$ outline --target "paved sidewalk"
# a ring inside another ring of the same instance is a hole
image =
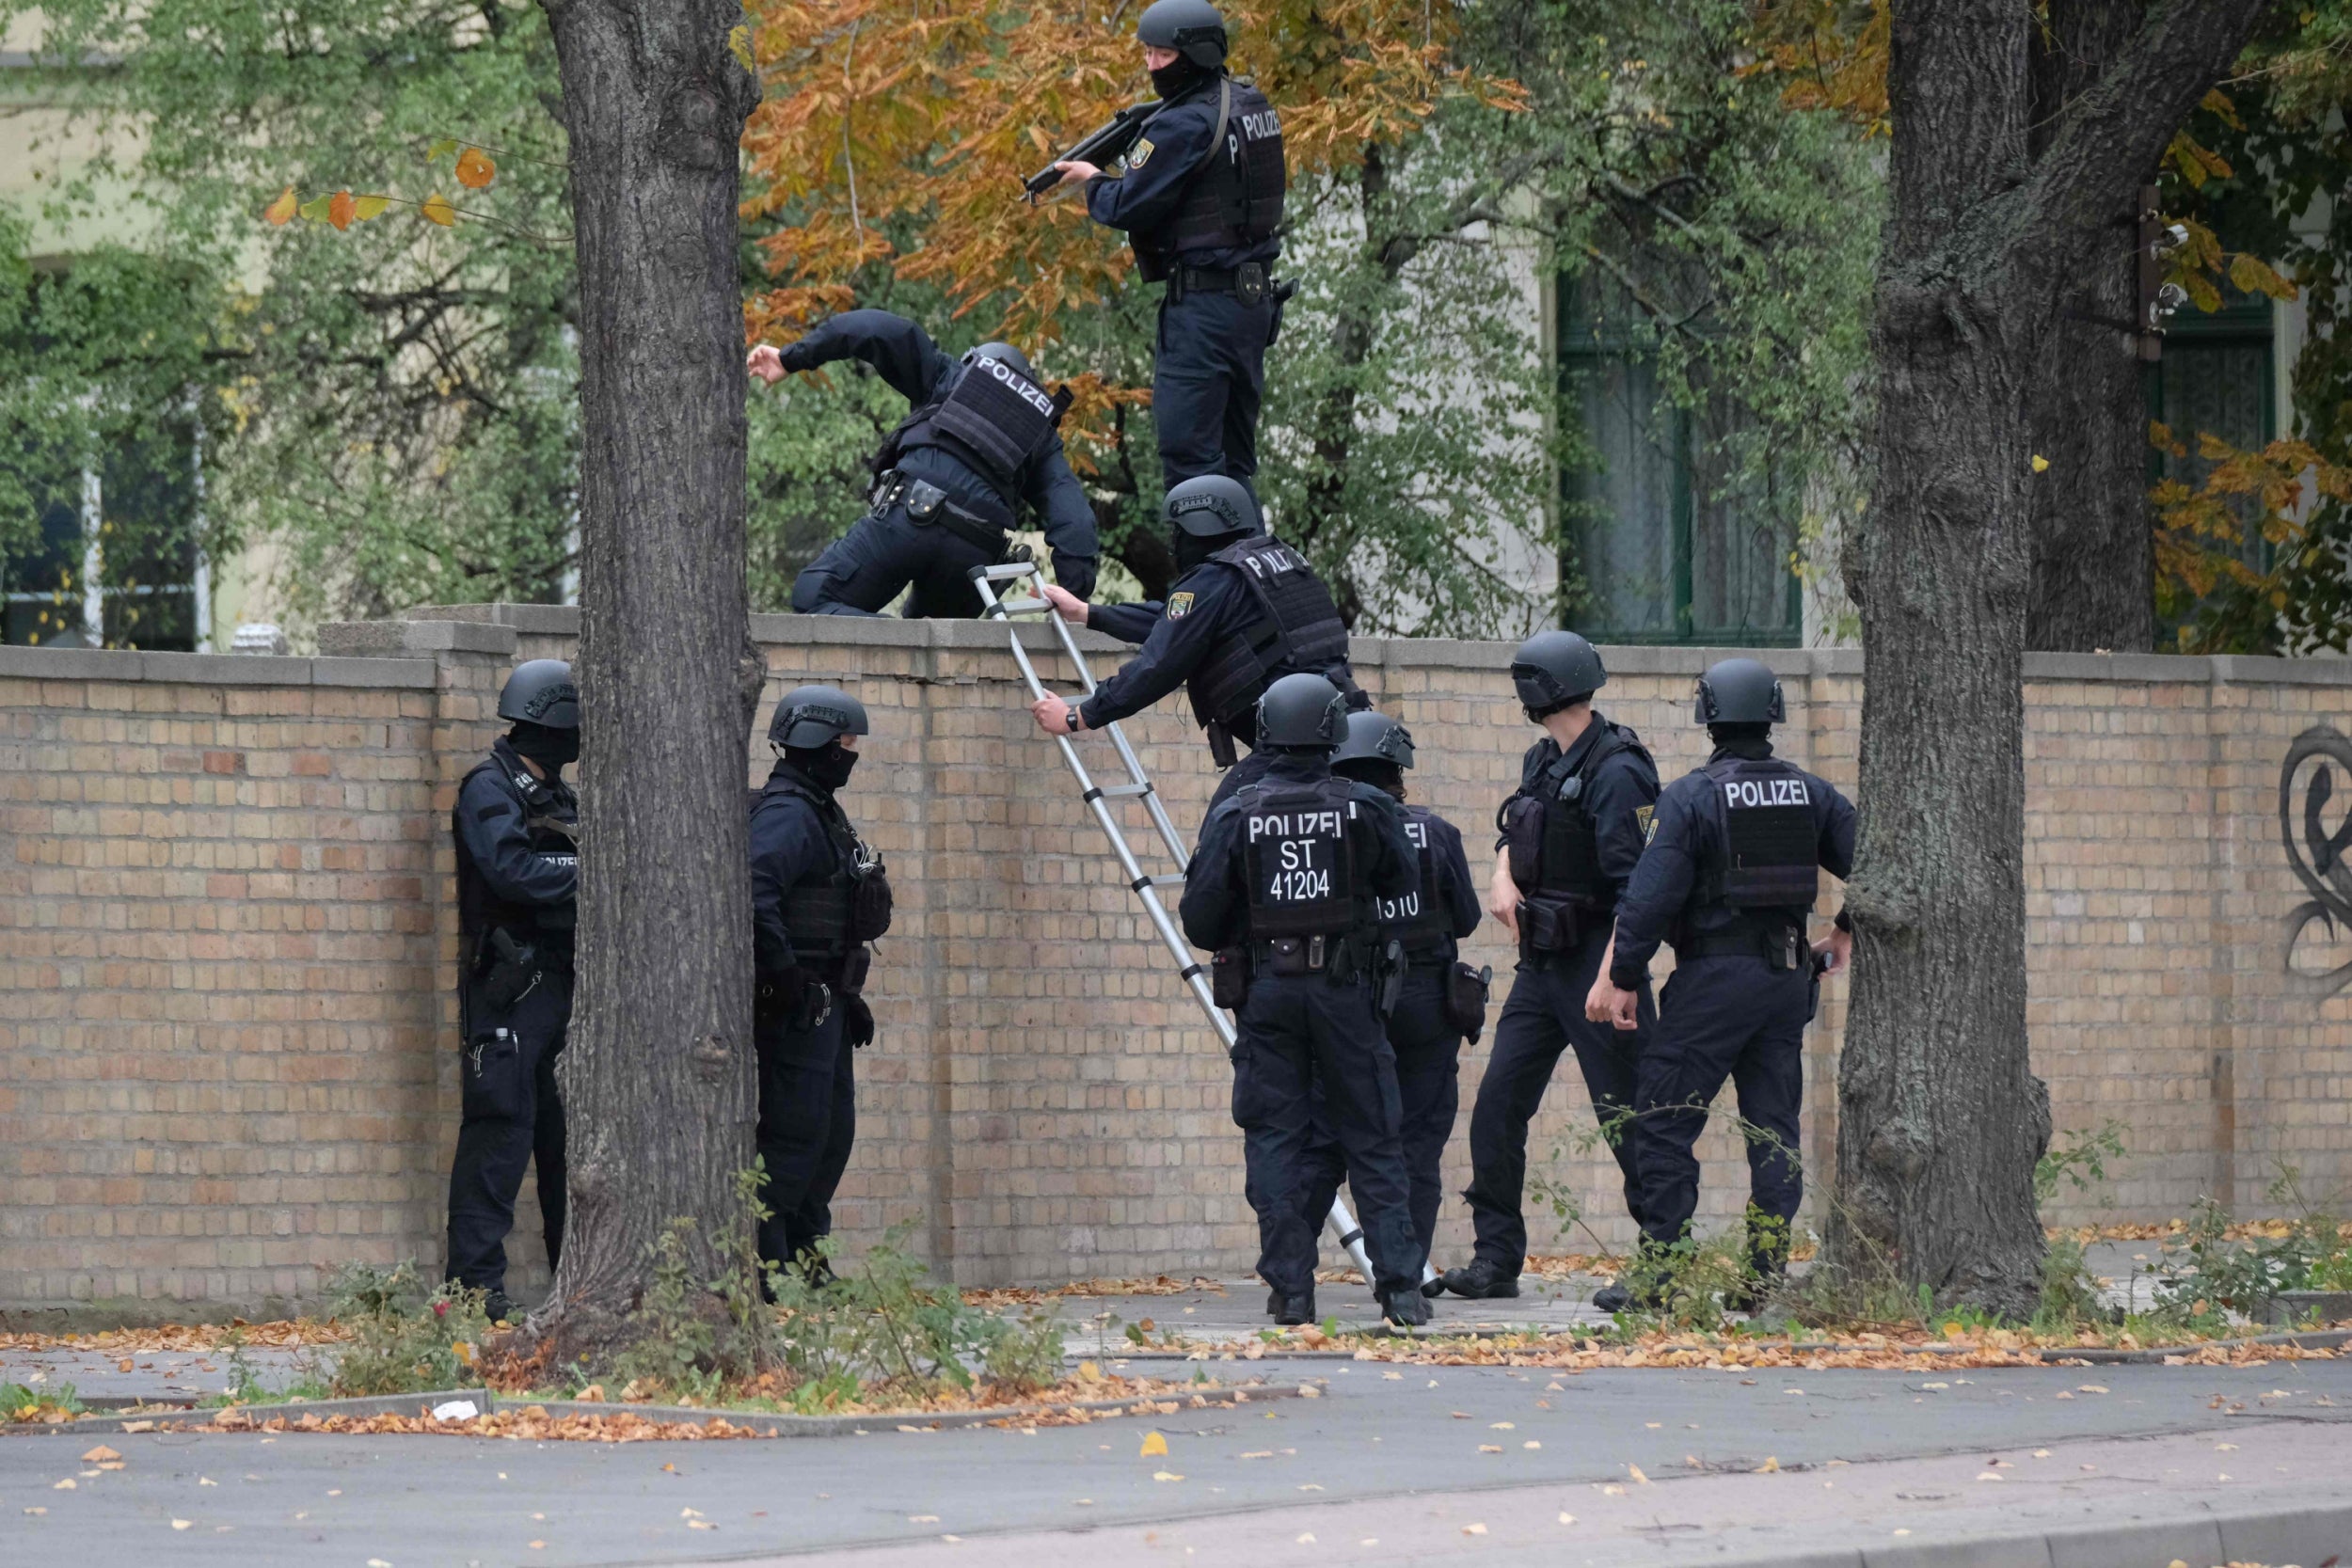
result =
[[[1320,1399],[1156,1418],[1168,1453],[1141,1452],[1152,1418],[1022,1431],[985,1429],[796,1441],[548,1445],[472,1438],[163,1433],[106,1437],[127,1463],[117,1472],[77,1464],[74,1439],[0,1436],[0,1561],[293,1563],[695,1563],[867,1548],[1019,1563],[1327,1560],[1334,1556],[1403,1561],[1490,1551],[1501,1560],[1677,1562],[1860,1536],[1890,1544],[2089,1519],[2108,1531],[2153,1511],[2342,1499],[2351,1469],[2352,1360],[2247,1366],[1747,1372],[1404,1367],[1267,1357],[1253,1371],[1328,1380]]]

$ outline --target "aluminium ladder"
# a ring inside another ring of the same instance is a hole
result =
[[[1136,893],[1187,986],[1230,1053],[1237,1042],[1233,1022],[1215,1002],[1204,966],[1197,961],[1161,897],[1161,889],[1183,885],[1190,855],[1121,727],[1114,721],[1098,732],[1110,741],[1128,782],[1098,784],[1081,759],[1070,734],[1054,736],[1062,757],[1107,840],[1130,888]],[[1023,643],[1015,617],[1039,613],[1054,631],[1086,694],[1092,695],[1097,686],[1071,629],[1041,594],[1040,568],[1031,561],[972,568],[971,578],[985,608],[984,614],[1006,624],[1013,658],[1034,699],[1051,696]],[[1172,875],[1146,874],[1110,801],[1142,800],[1166,852],[1179,869]],[[1375,1278],[1360,1228],[1343,1198],[1335,1196],[1327,1223],[1370,1286]],[[1023,597],[1000,597],[998,584],[1022,584]]]

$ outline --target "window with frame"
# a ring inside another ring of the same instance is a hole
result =
[[[1563,417],[1579,422],[1578,455],[1563,466],[1564,555],[1561,580],[1581,583],[1565,607],[1564,623],[1597,642],[1792,647],[1802,640],[1802,592],[1794,565],[1802,478],[1741,460],[1746,421],[1729,400],[1701,397],[1689,408],[1665,396],[1654,362],[1655,332],[1619,285],[1579,276],[1558,282]]]
[[[0,644],[191,651],[202,645],[209,631],[203,565],[198,546],[199,490],[194,426],[190,420],[167,420],[111,447],[94,467],[76,472],[67,468],[51,475],[34,546],[0,560]]]

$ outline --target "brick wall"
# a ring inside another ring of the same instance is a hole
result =
[[[458,780],[489,741],[496,687],[516,658],[567,652],[574,611],[474,606],[402,623],[328,628],[315,660],[0,648],[0,1307],[99,1302],[254,1309],[314,1293],[321,1265],[439,1255],[444,1180],[456,1121],[453,903],[446,816]],[[859,1056],[860,1141],[836,1214],[859,1237],[905,1224],[916,1247],[969,1283],[1154,1272],[1245,1272],[1254,1252],[1222,1055],[1110,863],[1051,745],[1036,737],[999,631],[976,625],[758,617],[775,694],[806,679],[859,690],[876,721],[850,808],[891,863],[900,914],[875,973],[881,1041]],[[2314,925],[2289,976],[2284,922],[2304,897],[2280,839],[2280,765],[2295,736],[2352,708],[2352,663],[2051,656],[2028,662],[2026,866],[2034,1051],[2063,1130],[2121,1122],[2130,1150],[2100,1212],[2066,1194],[2052,1218],[2170,1218],[2208,1191],[2252,1211],[2282,1163],[2324,1193],[2352,1180],[2352,1004],[2307,976],[2352,961]],[[1494,643],[1359,641],[1359,678],[1422,743],[1411,788],[1480,845],[1528,739]],[[1861,663],[1853,653],[1770,652],[1790,699],[1783,752],[1851,789],[1856,763]],[[1708,650],[1613,649],[1603,711],[1643,732],[1670,778],[1702,758],[1688,693]],[[1606,1152],[1574,1147],[1590,1113],[1569,1064],[1534,1132],[1534,1160],[1581,1198],[1592,1229],[1560,1240],[1536,1221],[1538,1249],[1627,1241]],[[1216,780],[1178,698],[1126,726],[1188,834]],[[1830,1169],[1843,981],[1831,981],[1808,1045],[1807,1162]],[[1745,1196],[1740,1149],[1710,1132],[1702,1214],[1728,1218]],[[511,1246],[525,1291],[546,1278],[529,1193]],[[1441,1258],[1466,1250],[1468,1226],[1454,1205],[1440,1230]],[[1507,974],[1510,956],[1483,930],[1468,956]],[[1484,1050],[1465,1062],[1464,1121]],[[1458,1135],[1448,1184],[1468,1180]]]

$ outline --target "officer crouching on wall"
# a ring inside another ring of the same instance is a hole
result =
[[[1608,678],[1597,650],[1573,631],[1548,630],[1525,641],[1509,671],[1526,717],[1546,732],[1523,757],[1521,783],[1497,813],[1502,835],[1489,889],[1489,910],[1518,937],[1519,960],[1510,994],[1497,1022],[1492,1053],[1478,1091],[1470,1129],[1472,1180],[1466,1193],[1477,1238],[1473,1260],[1442,1275],[1443,1288],[1470,1298],[1516,1296],[1528,1245],[1522,1209],[1528,1130],[1564,1050],[1573,1049],[1597,1118],[1608,1127],[1630,1213],[1640,1219],[1640,1198],[1630,1138],[1621,1120],[1634,1105],[1637,1056],[1654,1016],[1645,983],[1638,994],[1634,1026],[1620,1032],[1586,1019],[1586,995],[1602,970],[1615,901],[1638,860],[1659,784],[1654,764],[1635,733],[1595,713],[1591,699]],[[1613,1285],[1595,1298],[1604,1308],[1617,1306]]]
[[[1271,762],[1263,776],[1209,812],[1178,912],[1193,945],[1214,952],[1215,1000],[1235,1010],[1233,1117],[1245,1134],[1248,1197],[1260,1221],[1260,1275],[1272,1288],[1267,1310],[1281,1324],[1312,1322],[1316,1232],[1323,1215],[1309,1213],[1319,1082],[1331,1130],[1343,1148],[1385,1316],[1402,1325],[1427,1322],[1430,1306],[1418,1288],[1424,1256],[1414,1238],[1394,1056],[1382,1032],[1376,991],[1385,968],[1377,901],[1408,897],[1418,887],[1417,857],[1400,807],[1382,791],[1331,775],[1329,760],[1347,711],[1340,689],[1319,675],[1296,673],[1274,682],[1259,704],[1255,731]]]
[[[459,910],[462,1120],[450,1183],[447,1279],[485,1292],[485,1309],[494,1323],[516,1315],[504,1290],[506,1239],[526,1164],[536,1158],[538,1196],[550,1267],[560,1259],[566,1212],[565,1120],[553,1067],[564,1045],[572,1002],[578,872],[577,800],[561,770],[579,756],[580,711],[571,667],[562,660],[537,659],[517,666],[502,688],[496,711],[512,728],[462,781],[453,814]]]
[[[1803,1031],[1815,1011],[1820,969],[1842,969],[1851,954],[1851,922],[1841,910],[1830,938],[1809,945],[1805,927],[1822,867],[1842,879],[1851,873],[1856,817],[1851,801],[1824,781],[1773,756],[1769,728],[1786,719],[1780,683],[1760,661],[1736,657],[1710,666],[1697,685],[1696,715],[1715,745],[1708,762],[1668,786],[1658,800],[1651,838],[1618,905],[1610,973],[1594,982],[1589,1016],[1629,1030],[1649,960],[1662,940],[1674,943],[1677,964],[1664,990],[1655,1035],[1640,1057],[1632,1145],[1641,1182],[1640,1217],[1649,1266],[1635,1271],[1634,1302],[1654,1307],[1663,1298],[1663,1251],[1683,1239],[1696,1206],[1700,1171],[1692,1149],[1726,1076],[1736,1086],[1752,1176],[1748,1255],[1758,1282],[1755,1295],[1724,1303],[1746,1310],[1784,1271],[1803,1189],[1799,1164]]]
[[[1420,887],[1411,895],[1378,901],[1383,944],[1394,943],[1403,959],[1383,980],[1386,1034],[1395,1059],[1402,1115],[1402,1137],[1416,1243],[1427,1256],[1442,1200],[1440,1164],[1458,1113],[1458,1056],[1465,1038],[1474,1041],[1483,1029],[1489,973],[1458,962],[1458,942],[1469,938],[1480,922],[1479,901],[1459,831],[1433,810],[1407,802],[1403,772],[1414,766],[1414,741],[1403,724],[1375,711],[1348,714],[1344,737],[1331,758],[1332,774],[1378,788],[1401,803],[1418,863]],[[1343,1153],[1325,1125],[1318,1127],[1317,1171],[1305,1206],[1311,1222],[1328,1213],[1345,1170]],[[1440,1285],[1434,1279],[1423,1285],[1423,1294],[1438,1295]]]
[[[850,1155],[856,1127],[852,1053],[876,1036],[873,1017],[862,994],[871,963],[870,944],[890,927],[891,895],[882,859],[857,836],[835,797],[858,763],[857,739],[869,733],[868,715],[858,700],[832,686],[803,686],[785,694],[772,716],[768,736],[779,760],[752,804],[749,830],[755,958],[755,1041],[760,1068],[756,1147],[764,1166],[763,1200],[771,1212],[758,1230],[759,1256],[779,1266],[799,1262],[820,1281],[831,1276],[821,1259],[805,1257],[832,1228],[831,1202]]]
[[[1347,629],[1327,589],[1298,551],[1265,533],[1255,498],[1235,480],[1213,474],[1185,481],[1169,491],[1163,505],[1179,574],[1165,602],[1095,606],[1057,586],[1043,592],[1062,619],[1142,645],[1139,652],[1080,704],[1050,695],[1032,702],[1032,716],[1046,734],[1079,733],[1122,720],[1151,706],[1182,683],[1224,778],[1212,797],[1212,808],[1265,773],[1273,759],[1256,736],[1260,700],[1276,680],[1295,673],[1315,673],[1338,686],[1351,709],[1370,705],[1352,679]],[[1236,761],[1235,740],[1253,748],[1251,756]]]
[[[1041,521],[1058,579],[1081,597],[1093,590],[1099,547],[1092,506],[1066,462],[1057,428],[1069,399],[1065,390],[1047,391],[1024,356],[1009,344],[991,341],[951,360],[916,323],[884,310],[859,309],[832,317],[783,350],[763,343],[751,350],[746,368],[772,386],[787,373],[853,357],[870,366],[914,406],[871,459],[870,512],[798,576],[792,594],[792,610],[803,613],[876,614],[911,585],[907,617],[961,618],[981,612],[968,572],[1002,561],[1024,507]]]

